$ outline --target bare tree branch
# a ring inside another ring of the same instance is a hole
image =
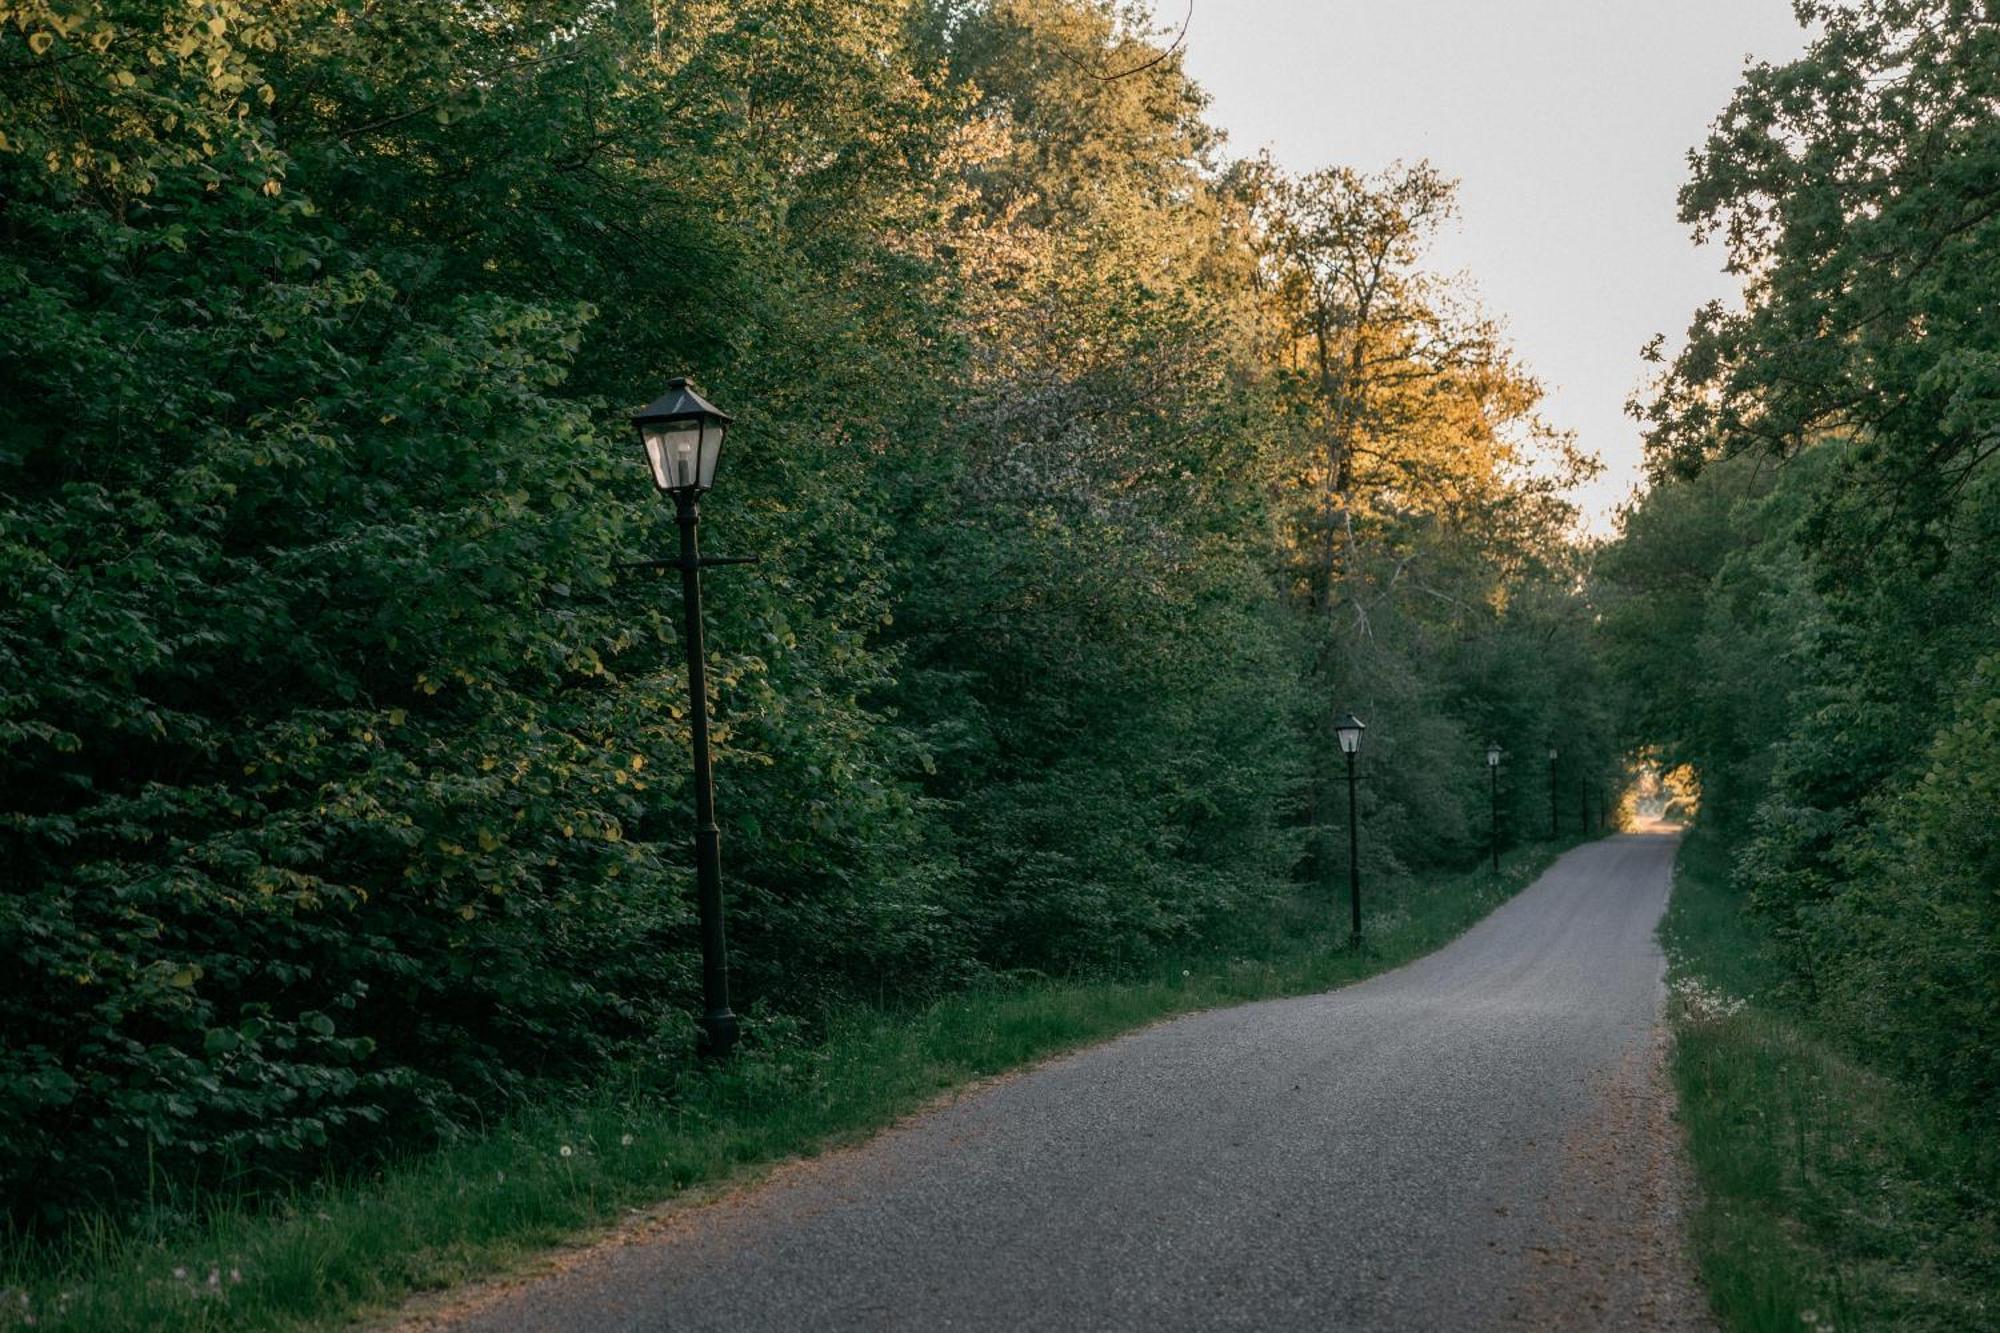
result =
[[[1086,75],[1101,82],[1110,83],[1134,76],[1158,65],[1176,53],[1184,43],[1191,21],[1194,5],[1191,0],[1179,30],[1172,43],[1152,57],[1130,68],[1114,74],[1107,74],[1092,68],[1060,46],[1055,47],[1058,54]]]

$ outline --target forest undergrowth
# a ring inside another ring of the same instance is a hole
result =
[[[1949,1102],[1896,1082],[1857,1060],[1851,1046],[1781,996],[1783,975],[1768,938],[1730,890],[1726,850],[1712,834],[1698,831],[1683,843],[1672,902],[1661,933],[1671,961],[1674,1082],[1699,1188],[1691,1232],[1704,1286],[1725,1327],[1740,1333],[1798,1333],[1831,1329],[1889,1329],[1945,1333],[1992,1326],[2000,1314],[2000,1140]]]

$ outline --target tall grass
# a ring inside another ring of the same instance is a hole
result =
[[[1685,844],[1663,936],[1673,965],[1675,1038],[1674,1075],[1701,1196],[1692,1225],[1697,1258],[1716,1313],[1731,1331],[1869,1329],[1964,1331],[2000,1328],[2000,1127],[1969,1125],[1942,1106],[1863,1067],[1782,1000],[1776,967],[1728,881],[1726,852],[1699,830]]]
[[[921,1107],[940,1092],[1176,1014],[1233,1002],[1327,990],[1409,961],[1446,943],[1533,879],[1566,844],[1528,847],[1508,854],[1497,880],[1484,871],[1404,885],[1371,903],[1367,949],[1347,950],[1344,904],[1297,901],[1228,954],[1168,959],[1124,980],[1021,981],[960,994],[920,1009],[859,1008],[832,1017],[822,1038],[809,1044],[767,1028],[726,1066],[690,1069],[665,1093],[655,1077],[608,1080],[590,1092],[520,1113],[492,1131],[357,1179],[329,1179],[283,1199],[163,1198],[137,1217],[83,1223],[59,1240],[14,1241],[0,1257],[0,1323],[103,1332],[318,1329],[393,1306],[412,1295],[486,1275],[690,1189],[741,1178],[759,1166],[855,1140]]]

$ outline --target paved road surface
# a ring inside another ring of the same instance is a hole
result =
[[[490,1297],[450,1325],[463,1333],[536,1330],[1051,1329],[1256,1329],[1701,1328],[1704,1316],[1678,1256],[1678,1170],[1656,1066],[1663,963],[1652,933],[1667,898],[1673,838],[1636,833],[1581,847],[1452,946],[1400,970],[1331,994],[1206,1012],[1149,1029],[989,1087],[850,1151],[785,1169],[767,1184],[704,1208],[683,1210],[644,1239],[602,1247],[562,1273]]]

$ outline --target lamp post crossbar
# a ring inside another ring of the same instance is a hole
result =
[[[617,562],[613,568],[623,571],[680,569],[684,568],[684,560],[678,557],[671,560],[650,560]],[[740,557],[698,557],[696,563],[698,568],[738,565],[752,565],[760,563],[760,556]]]

